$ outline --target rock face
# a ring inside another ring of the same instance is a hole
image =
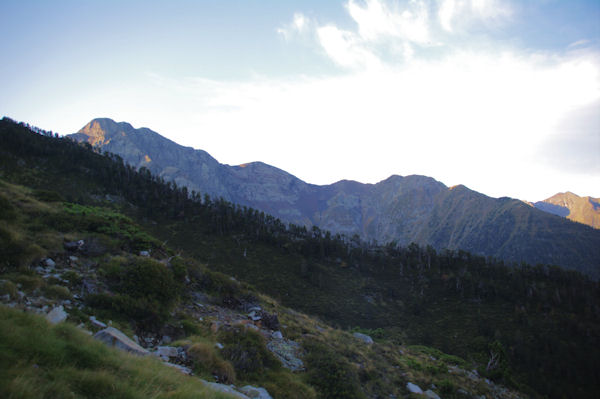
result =
[[[303,371],[304,369],[304,364],[301,358],[300,359],[302,350],[300,344],[291,340],[280,338],[271,340],[267,344],[267,348],[282,362],[282,366],[294,372]]]
[[[70,137],[119,155],[128,163],[138,168],[146,167],[153,173],[197,192],[263,211],[287,222],[310,227],[314,225],[334,233],[343,233],[350,237],[356,234],[368,241],[375,240],[380,243],[394,241],[401,245],[408,245],[413,242],[422,245],[430,245],[437,249],[461,249],[477,254],[518,262],[554,264],[577,269],[596,278],[600,277],[600,231],[590,231],[585,227],[553,216],[529,206],[521,201],[507,198],[491,198],[462,186],[449,188],[432,178],[423,176],[392,176],[376,184],[363,184],[353,181],[343,181],[323,186],[308,184],[284,171],[260,162],[256,162],[235,166],[221,164],[204,151],[181,146],[146,128],[136,129],[126,122],[117,123],[109,119],[95,119]]]
[[[600,198],[585,197],[581,197],[571,192],[559,193],[547,199],[533,203],[535,207],[543,211],[567,218],[573,221],[588,225],[596,229],[600,229]]]
[[[112,327],[107,328],[97,332],[94,336],[94,338],[98,339],[106,344],[131,353],[144,356],[149,354],[148,351],[137,344],[123,333],[117,329]]]

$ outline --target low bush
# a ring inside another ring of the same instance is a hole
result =
[[[304,345],[309,354],[305,357],[307,368],[307,379],[309,383],[317,388],[319,393],[319,398],[336,398],[361,399],[365,398],[358,383],[359,379],[357,374],[348,360],[324,344],[317,341],[308,341]]]
[[[216,378],[218,383],[231,384],[236,382],[236,374],[233,365],[229,362],[223,359],[218,353],[214,345],[208,342],[198,342],[190,346],[187,352],[193,363],[193,369],[196,374],[210,374]]]
[[[68,288],[60,285],[51,285],[46,287],[45,287],[43,291],[44,295],[49,298],[60,299],[69,299],[71,298],[71,294]]]
[[[281,368],[281,363],[266,347],[265,339],[257,332],[241,328],[228,331],[224,331],[219,334],[219,340],[226,346],[222,351],[223,357],[228,360],[234,365],[237,375],[243,378],[248,379],[257,378],[257,375],[263,372],[267,369],[277,369]]]

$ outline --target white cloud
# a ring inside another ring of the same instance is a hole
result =
[[[531,53],[515,48],[496,46],[462,48],[453,42],[437,55],[423,57],[423,36],[408,34],[399,27],[404,12],[418,10],[424,2],[400,3],[368,2],[362,7],[350,1],[347,7],[357,24],[354,30],[331,24],[323,26],[296,13],[287,30],[316,38],[315,46],[344,70],[336,76],[278,78],[259,77],[252,80],[235,82],[204,79],[171,79],[149,74],[147,87],[132,98],[132,90],[106,93],[107,106],[97,112],[133,122],[137,120],[180,143],[206,150],[222,162],[234,164],[260,160],[284,169],[311,183],[324,184],[347,178],[374,183],[393,174],[425,174],[452,185],[461,183],[489,195],[539,200],[561,191],[568,190],[599,197],[600,175],[582,177],[571,172],[578,168],[570,163],[568,171],[558,163],[551,170],[539,151],[554,143],[568,143],[570,156],[581,147],[566,139],[565,121],[600,101],[600,56],[591,50],[563,53]],[[436,3],[431,3],[427,30],[430,40],[437,42],[442,28]],[[600,122],[590,112],[586,124],[578,126],[577,137],[589,137],[600,130]],[[451,29],[457,29],[467,12],[459,9],[447,15]],[[400,62],[392,62],[381,52],[392,47],[404,55]],[[123,114],[124,104],[138,104],[140,114]],[[484,6],[494,3],[473,6],[483,15],[498,18]],[[85,99],[78,99],[78,103],[85,109]],[[92,101],[99,101],[100,95],[95,92]],[[596,165],[592,155],[586,162]],[[148,109],[161,111],[148,115]],[[447,44],[450,36],[443,36]]]
[[[353,0],[349,0],[346,6],[350,15],[358,25],[358,33],[361,39],[365,41],[376,41],[389,38],[397,38],[420,44],[427,44],[430,42],[428,22],[429,19],[427,5],[422,1],[411,1],[404,10],[378,0],[368,0],[363,8]]]
[[[438,16],[441,27],[447,32],[454,33],[457,29],[460,30],[467,28],[474,23],[497,24],[504,22],[512,16],[513,12],[512,8],[508,2],[495,0],[443,0],[438,9]]]
[[[380,66],[380,61],[374,54],[365,47],[358,36],[351,32],[339,29],[337,27],[329,25],[317,29],[317,36],[320,44],[328,56],[337,64],[343,67],[350,68],[374,68]]]
[[[326,184],[344,178],[351,178],[366,182],[376,182],[393,173],[430,175],[450,185],[462,183],[491,195],[509,195],[529,199],[542,199],[535,191],[546,188],[530,184],[541,179],[540,168],[530,161],[539,156],[537,148],[560,132],[560,121],[571,112],[600,98],[600,64],[586,57],[530,55],[513,52],[500,54],[462,51],[433,62],[420,60],[396,68],[366,69],[334,77],[283,79],[258,79],[248,82],[223,82],[201,79],[173,82],[173,98],[184,105],[176,122],[171,120],[166,124],[150,121],[146,123],[161,132],[182,134],[176,141],[207,150],[220,161],[234,164],[261,160],[282,168],[312,183]],[[569,185],[568,174],[552,173],[557,178],[549,184],[561,184],[562,189],[585,191]]]
[[[277,31],[286,40],[291,40],[294,36],[303,34],[309,31],[311,23],[310,19],[301,13],[295,13],[291,22],[282,27],[278,28]]]

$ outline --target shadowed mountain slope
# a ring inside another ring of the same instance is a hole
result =
[[[235,166],[221,164],[204,151],[181,146],[146,128],[135,129],[128,123],[120,123],[104,118],[91,121],[77,133],[69,136],[78,141],[86,142],[103,150],[117,154],[137,168],[146,167],[153,173],[197,192],[261,210],[285,221],[300,225],[313,226],[350,236],[357,234],[363,239],[383,243],[394,241],[403,246],[413,242],[423,245],[431,245],[437,249],[465,249],[476,254],[501,258],[509,261],[554,264],[580,270],[598,279],[600,260],[600,232],[528,206],[520,201],[506,198],[491,198],[462,186],[450,188],[432,178],[423,176],[392,176],[376,184],[364,184],[352,181],[341,181],[330,185],[320,186],[309,184],[280,169],[258,162]]]

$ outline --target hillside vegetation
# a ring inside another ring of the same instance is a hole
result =
[[[409,381],[424,387],[432,387],[448,398],[483,394],[506,399],[520,397],[518,393],[486,380],[471,369],[477,365],[428,347],[404,346],[379,338],[376,343],[367,344],[346,331],[333,328],[325,322],[294,311],[261,294],[249,285],[207,268],[193,259],[179,255],[154,238],[128,217],[107,207],[76,204],[63,201],[58,193],[10,184],[0,178],[0,200],[3,204],[0,279],[0,318],[0,391],[2,397],[35,398],[79,397],[83,398],[192,397],[228,398],[209,389],[198,378],[238,387],[249,384],[265,387],[274,398],[334,398],[401,397],[407,395],[406,385]],[[156,350],[169,334],[177,351],[176,361],[193,371],[195,377],[186,377],[164,365],[156,358],[141,359],[106,347],[85,334],[99,330],[98,320],[104,320]],[[68,314],[67,323],[52,327],[40,316],[21,312],[44,314],[63,306]],[[247,308],[261,308],[262,321],[254,324],[248,320]],[[281,328],[284,338],[275,338],[271,329]],[[286,362],[295,362],[295,371],[282,365]],[[291,351],[283,361],[279,356]]]
[[[184,276],[188,277],[196,292],[209,292],[213,304],[237,311],[260,297],[261,305],[280,315],[285,335],[300,342],[306,352],[307,372],[301,376],[270,368],[268,357],[260,374],[240,371],[241,381],[266,384],[268,379],[291,382],[323,397],[347,397],[328,390],[332,382],[319,380],[326,370],[342,370],[344,384],[334,390],[372,397],[379,395],[406,395],[405,382],[412,381],[444,387],[442,398],[469,396],[485,390],[477,376],[451,371],[477,369],[479,375],[537,396],[560,397],[594,397],[599,387],[600,290],[597,283],[576,272],[541,265],[509,264],[459,251],[436,251],[430,247],[388,245],[376,246],[314,228],[286,225],[271,216],[168,184],[143,169],[138,172],[117,157],[93,152],[91,147],[34,133],[25,127],[4,119],[0,124],[0,168],[2,179],[30,187],[14,189],[4,196],[4,219],[15,225],[1,228],[4,274],[30,265],[50,252],[59,250],[63,239],[76,239],[82,234],[99,235],[112,252],[108,260],[95,260],[100,280],[111,294],[86,296],[86,306],[132,331],[162,328],[190,292]],[[172,284],[175,290],[150,290],[131,284],[131,278],[155,269],[155,264],[133,255],[151,247],[158,261],[180,254],[187,257],[182,269],[171,268],[171,279],[158,275],[155,283]],[[205,340],[236,339],[211,335],[211,325],[183,319],[177,320]],[[25,222],[18,222],[28,208],[11,200],[20,189],[28,199],[37,196],[35,210]],[[370,334],[377,342],[365,348],[357,345],[349,330]],[[284,309],[282,305],[320,317],[322,322]],[[253,286],[234,283],[216,271],[227,273]],[[215,359],[230,362],[237,371],[233,351],[228,359],[217,353]],[[60,210],[60,218],[39,210],[46,207]],[[38,240],[23,239],[36,231]],[[259,290],[271,296],[275,301],[261,297]]]

